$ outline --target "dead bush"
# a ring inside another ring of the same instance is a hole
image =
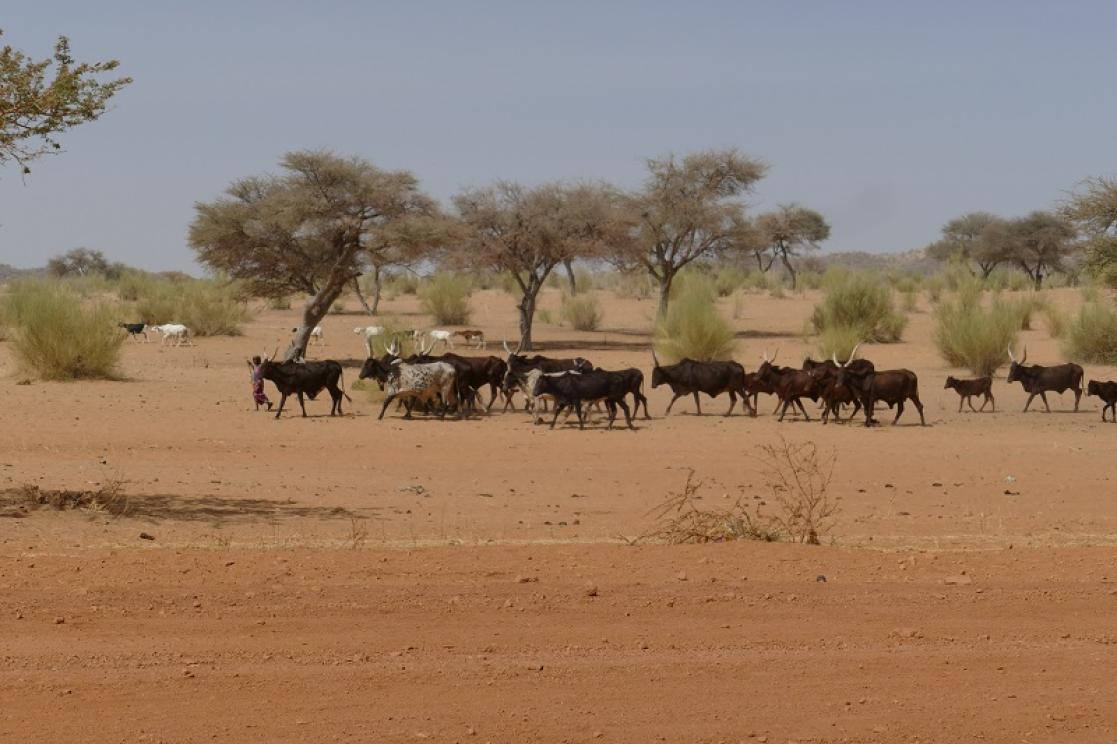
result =
[[[703,484],[695,478],[695,471],[690,468],[682,492],[673,494],[661,505],[652,512],[655,526],[639,537],[637,541],[663,542],[670,544],[696,544],[745,540],[777,541],[782,536],[773,529],[771,520],[760,513],[758,504],[750,503],[743,495],[726,508],[709,508],[701,504],[702,497],[698,494]]]
[[[61,511],[79,509],[110,514],[116,516],[127,514],[131,509],[125,492],[123,482],[118,479],[109,479],[95,490],[44,489],[34,484],[25,484],[6,493],[3,501],[9,506],[32,511],[44,508],[50,508]]]

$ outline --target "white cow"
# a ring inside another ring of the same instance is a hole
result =
[[[365,327],[354,327],[354,333],[362,337],[370,355],[373,353],[373,343],[375,339],[385,334],[385,328],[382,326],[367,326]]]
[[[176,346],[191,345],[188,328],[184,325],[176,323],[171,323],[152,326],[149,328],[161,336],[161,345],[165,345],[168,339],[172,339],[172,344]]]
[[[308,342],[313,343],[317,341],[324,341],[324,335],[322,327],[317,325],[310,331]],[[300,329],[297,327],[292,329],[292,333],[295,333]]]
[[[431,351],[439,341],[440,341],[451,350],[454,350],[453,336],[454,334],[450,331],[435,329],[426,333],[432,341],[430,347]]]

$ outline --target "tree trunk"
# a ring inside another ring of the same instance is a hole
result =
[[[577,292],[576,279],[571,260],[565,260],[563,263],[568,279],[571,295],[575,295]]]
[[[996,268],[997,264],[995,263],[983,263],[979,262],[978,264],[981,270],[983,279],[988,279],[992,271]]]
[[[536,307],[537,295],[539,287],[533,283],[524,294],[518,306],[520,317],[520,353],[533,350],[532,339],[532,332],[533,320]]]
[[[378,265],[373,267],[373,300],[370,313],[374,314],[378,313],[379,304],[381,300],[382,292],[382,278],[381,269]]]
[[[670,293],[675,273],[665,270],[659,281],[660,292],[657,318],[662,319],[666,317],[670,298]]]
[[[284,356],[285,361],[304,358],[312,329],[319,324],[327,314],[334,301],[338,298],[352,277],[347,274],[336,277],[331,276],[329,281],[306,305],[303,312],[302,324],[296,331]]]
[[[786,253],[782,253],[780,258],[785,269],[788,273],[790,277],[790,289],[795,291],[797,283],[797,275]]]
[[[358,277],[353,279],[353,289],[362,307],[368,315],[375,315],[374,311],[368,303],[360,287],[360,278]]]

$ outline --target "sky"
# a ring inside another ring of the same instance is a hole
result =
[[[1117,64],[1117,2],[732,2],[516,1],[302,2],[241,0],[178,2],[55,2],[36,0],[0,12],[3,42],[39,58],[49,56],[55,36],[68,35],[78,60],[120,59],[122,73],[135,78],[102,119],[63,135],[64,153],[41,159],[24,178],[12,164],[0,171],[0,262],[28,268],[79,245],[144,269],[201,272],[185,239],[195,202],[216,199],[235,178],[273,171],[283,152],[318,147],[416,173],[426,191],[445,203],[460,189],[507,178],[530,184],[553,180],[605,180],[629,189],[641,186],[646,158],[729,146],[769,163],[770,171],[747,200],[754,214],[792,200],[823,212],[833,229],[824,251],[894,252],[926,246],[949,218],[978,209],[1011,216],[1054,206],[1085,177],[1117,174],[1117,102],[1112,83]]]

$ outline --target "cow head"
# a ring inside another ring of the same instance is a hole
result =
[[[1023,366],[1026,361],[1027,355],[1027,350],[1025,345],[1022,358],[1017,361],[1010,346],[1007,350],[1010,361],[1010,367],[1006,382],[1010,383],[1022,380],[1024,376],[1023,371]]]
[[[1091,380],[1087,386],[1087,396],[1101,396],[1101,387],[1099,383],[1095,380]]]
[[[832,355],[832,362],[837,365],[837,372],[835,376],[835,384],[841,386],[847,386],[865,376],[863,373],[868,371],[855,366],[851,369],[850,365],[854,360],[860,345],[860,342],[853,347],[847,360],[843,363],[838,361],[835,351]]]
[[[944,389],[953,388],[957,384],[957,380],[952,376],[948,376],[945,382]]]
[[[376,359],[375,357],[370,356],[365,361],[359,373],[359,379],[367,379],[372,378],[376,380],[381,390],[383,390],[385,381],[388,379],[391,367],[391,363]]]
[[[777,370],[774,364],[775,360],[778,356],[778,348],[776,352],[770,359],[766,350],[763,352],[761,365],[757,368],[756,377],[757,381],[766,385],[772,383],[777,373]]]
[[[651,380],[651,386],[653,389],[667,383],[667,376],[659,362],[653,346],[651,351],[653,359],[653,368]]]

